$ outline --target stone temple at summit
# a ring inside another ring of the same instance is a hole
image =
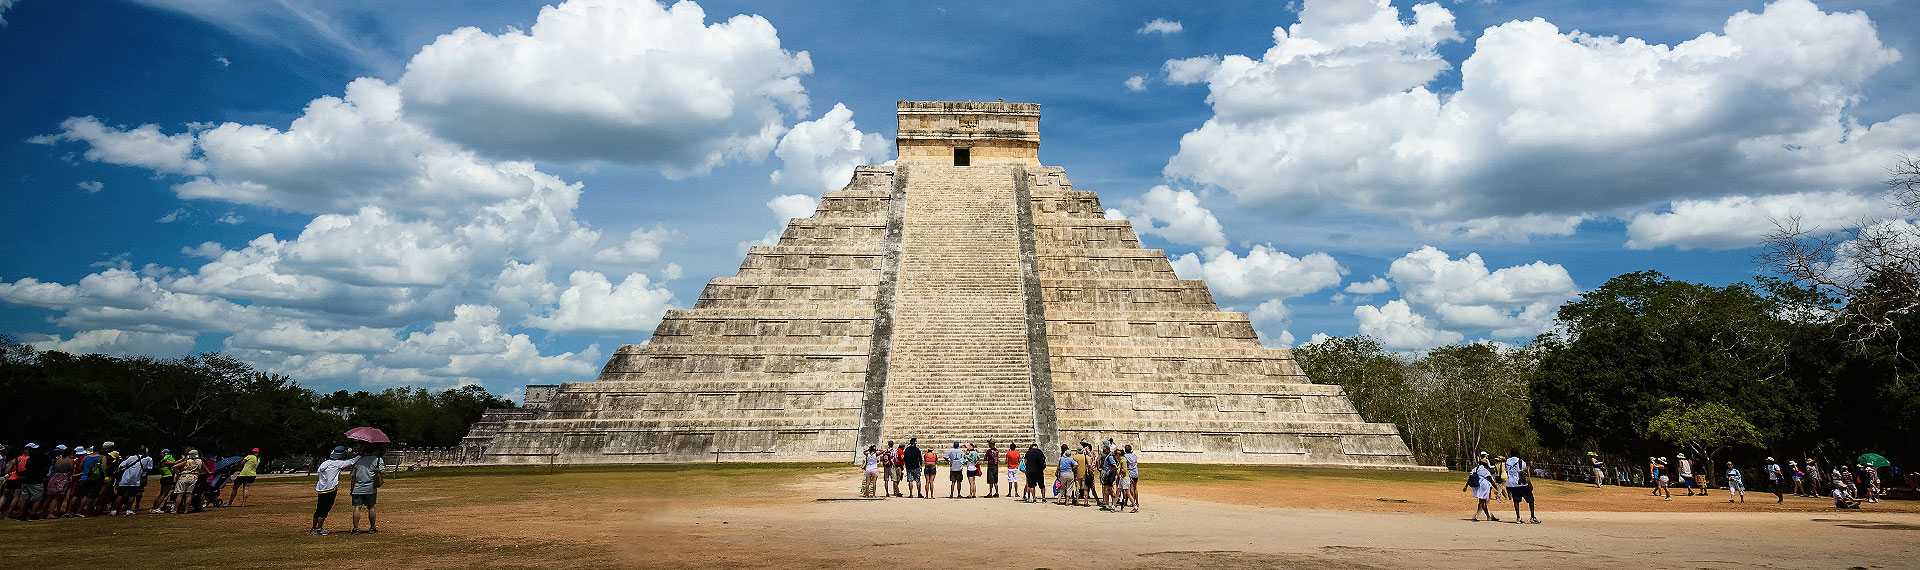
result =
[[[777,245],[752,247],[736,275],[711,280],[692,309],[668,311],[648,343],[620,347],[595,380],[561,384],[538,414],[493,425],[483,445],[486,461],[512,463],[602,463],[750,461],[846,461],[865,446],[917,438],[925,445],[1057,443],[1112,439],[1135,447],[1146,461],[1413,467],[1412,457],[1392,424],[1365,423],[1339,386],[1311,383],[1288,350],[1262,347],[1244,313],[1219,311],[1204,281],[1178,279],[1163,251],[1143,248],[1128,221],[1107,219],[1094,191],[1074,190],[1063,169],[1039,163],[1039,106],[1034,103],[899,102],[896,162],[891,166],[859,166],[843,189],[825,194],[811,217],[790,220]]]

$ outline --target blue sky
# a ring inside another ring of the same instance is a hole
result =
[[[1646,269],[1716,285],[1752,279],[1754,243],[1771,220],[1794,214],[1831,230],[1901,218],[1878,194],[1894,155],[1920,153],[1920,46],[1920,6],[1898,0],[1621,2],[1326,0],[1260,3],[1035,3],[1016,10],[980,3],[710,1],[667,6],[643,0],[450,4],[0,0],[0,79],[0,182],[14,205],[0,211],[0,331],[47,349],[167,356],[218,349],[324,389],[477,382],[505,392],[525,383],[589,379],[617,345],[645,340],[664,309],[691,305],[708,278],[733,274],[743,252],[861,164],[890,159],[894,100],[1021,100],[1043,104],[1043,163],[1058,165],[1173,257],[1182,276],[1208,279],[1221,305],[1248,312],[1270,345],[1368,332],[1401,351],[1482,339],[1521,343],[1551,325],[1554,307],[1620,273]]]

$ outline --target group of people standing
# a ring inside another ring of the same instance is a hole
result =
[[[154,514],[183,514],[202,511],[206,506],[225,507],[245,504],[260,463],[259,448],[222,466],[190,445],[177,455],[165,448],[158,457],[148,455],[148,448],[141,446],[124,455],[110,440],[93,447],[58,445],[46,450],[36,443],[27,443],[11,455],[0,445],[0,471],[5,473],[4,491],[0,491],[0,516],[25,521],[53,518],[85,518],[91,516],[130,516],[142,511]],[[159,490],[149,507],[145,500],[146,489],[152,478],[158,478]],[[231,479],[232,495],[223,503],[218,496]]]
[[[886,447],[871,446],[864,451],[859,462],[863,469],[862,497],[889,496],[907,498],[934,498],[935,480],[943,461],[948,470],[948,498],[979,498],[978,479],[986,478],[987,498],[1000,497],[1000,472],[1004,464],[1007,495],[1029,503],[1048,502],[1047,470],[1051,467],[1054,473],[1051,497],[1062,505],[1088,505],[1114,512],[1138,512],[1138,457],[1130,445],[1116,446],[1111,438],[1097,446],[1082,440],[1078,449],[1062,443],[1056,462],[1050,463],[1036,441],[1023,450],[1010,443],[1002,451],[994,441],[988,441],[984,452],[971,444],[955,443],[943,452],[919,446],[917,437],[903,443],[888,441]]]
[[[1880,475],[1876,467],[1858,463],[1851,469],[1844,465],[1835,467],[1824,478],[1828,491],[1823,494],[1823,476],[1816,460],[1788,461],[1785,469],[1772,457],[1766,457],[1762,470],[1766,477],[1766,490],[1776,496],[1776,503],[1784,502],[1784,496],[1789,493],[1802,497],[1831,497],[1838,508],[1858,508],[1861,501],[1860,486],[1866,485],[1865,503],[1877,503],[1881,494]],[[1704,472],[1695,472],[1693,462],[1679,452],[1673,475],[1679,479],[1678,486],[1686,489],[1687,496],[1708,494],[1708,485]],[[1649,457],[1649,468],[1654,484],[1652,495],[1672,501],[1668,460],[1664,457]],[[1745,491],[1749,488],[1742,471],[1731,460],[1724,464],[1724,483],[1729,496],[1728,502],[1744,502]]]

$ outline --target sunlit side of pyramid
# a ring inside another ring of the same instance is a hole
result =
[[[843,460],[867,445],[916,437],[931,444],[1103,440],[1131,443],[1150,461],[1273,463],[1406,467],[1415,465],[1392,425],[1364,422],[1338,386],[1311,384],[1287,350],[1260,347],[1244,313],[1219,311],[1203,281],[1177,279],[1163,251],[1142,248],[1128,221],[1106,219],[1094,192],[1074,190],[1062,169],[1039,164],[1039,105],[1018,103],[900,102],[897,164],[859,167],[846,188],[826,194],[812,217],[791,220],[778,245],[752,248],[737,275],[712,280],[693,309],[670,311],[647,344],[622,346],[595,381],[563,384],[539,419],[507,422],[486,446],[489,459],[505,462],[675,462],[745,460]]]

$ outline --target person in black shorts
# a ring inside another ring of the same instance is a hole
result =
[[[988,498],[998,497],[999,471],[999,453],[993,440],[989,440],[987,450],[984,455],[985,463],[984,468],[989,490]]]
[[[1023,494],[1023,501],[1030,503],[1045,500],[1045,491],[1042,483],[1047,465],[1045,454],[1035,442],[1023,454],[1023,459],[1027,467],[1025,475],[1026,485]]]
[[[1516,524],[1523,522],[1519,517],[1519,503],[1524,500],[1528,507],[1528,521],[1536,525],[1541,522],[1535,517],[1533,489],[1528,472],[1529,464],[1518,456],[1518,450],[1514,449],[1509,455],[1506,462],[1508,474],[1505,489],[1514,506],[1514,520]]]

